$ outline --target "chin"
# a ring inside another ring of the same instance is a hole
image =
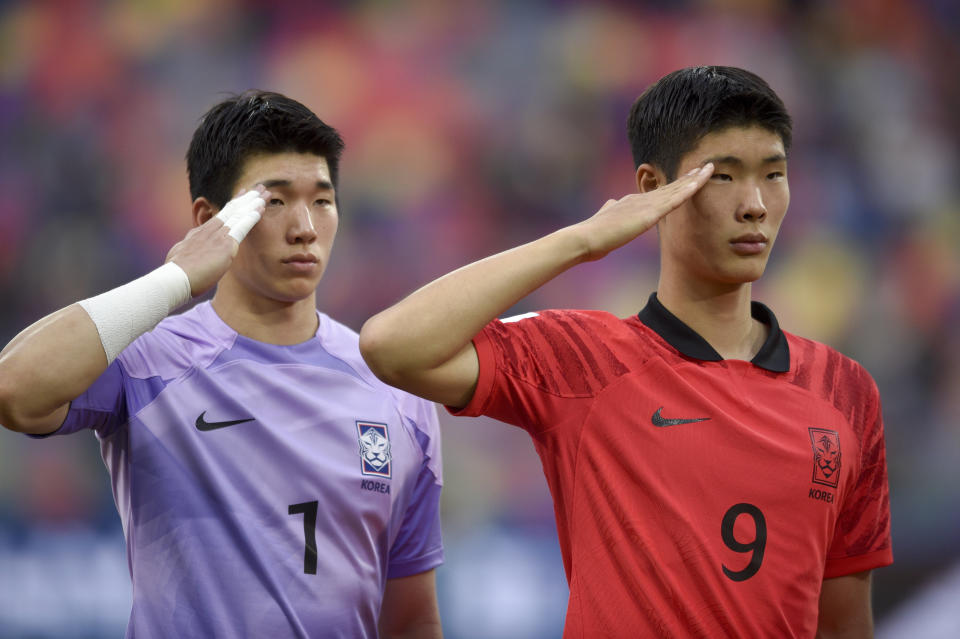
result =
[[[283,297],[287,302],[294,303],[302,301],[310,297],[317,289],[313,288],[308,291],[303,291],[287,292]]]
[[[277,302],[288,303],[297,303],[311,296],[316,290],[316,286],[310,287],[306,286],[292,286],[279,288],[275,288],[269,292],[268,296]]]
[[[737,283],[745,284],[754,282],[760,279],[764,272],[764,268],[756,269],[745,270],[737,274],[734,278]]]
[[[720,275],[720,280],[730,284],[746,284],[754,282],[760,279],[764,273],[765,269],[765,264],[742,264],[733,267],[717,269]]]
[[[739,274],[745,281],[755,281],[763,276],[767,266],[769,253],[741,259],[738,264],[733,265],[733,270]]]

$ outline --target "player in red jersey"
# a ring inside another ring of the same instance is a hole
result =
[[[608,203],[587,220],[447,274],[369,320],[361,331],[361,350],[374,372],[388,383],[447,405],[462,415],[487,415],[526,428],[536,444],[554,501],[560,543],[570,590],[564,637],[866,637],[871,635],[870,570],[892,562],[883,428],[877,388],[864,368],[828,347],[781,331],[771,310],[751,300],[751,283],[761,276],[789,203],[787,160],[792,122],[780,98],[756,74],[730,67],[698,67],[670,73],[644,92],[634,105],[628,123],[639,192]],[[658,287],[638,316],[622,319],[597,311],[546,311],[500,321],[493,319],[524,296],[576,264],[601,257],[657,225],[661,255]]]

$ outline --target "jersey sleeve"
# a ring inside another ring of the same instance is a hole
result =
[[[434,568],[442,563],[444,556],[441,532],[440,509],[440,498],[442,486],[442,466],[439,425],[435,405],[418,399],[412,420],[405,418],[413,432],[423,454],[421,466],[398,533],[391,547],[387,574],[387,578],[397,578],[417,574]]]
[[[119,359],[111,363],[96,381],[82,394],[72,401],[66,417],[59,429],[47,435],[36,436],[41,438],[46,436],[70,434],[85,429],[92,429],[101,437],[107,436],[128,420],[125,398],[124,372]]]
[[[847,575],[891,564],[893,560],[890,525],[889,493],[882,416],[879,397],[875,383],[868,377],[872,390],[868,395],[870,404],[864,412],[866,427],[854,429],[862,434],[861,462],[858,475],[844,501],[843,508],[839,515],[832,543],[828,552],[824,577],[829,578]]]
[[[545,311],[491,322],[473,340],[479,360],[479,373],[477,387],[471,401],[462,409],[447,408],[455,415],[470,416],[484,415],[536,432],[556,427],[567,418],[575,417],[577,402],[567,401],[590,397],[613,378],[626,372],[627,368],[604,341],[603,337],[617,331],[610,324],[619,322],[614,316],[581,311]]]

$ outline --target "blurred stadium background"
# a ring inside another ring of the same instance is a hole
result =
[[[226,93],[257,86],[299,98],[343,133],[348,145],[341,173],[341,231],[318,299],[321,309],[352,327],[425,281],[467,262],[581,219],[634,188],[624,123],[629,105],[646,85],[678,66],[730,63],[757,71],[782,95],[796,119],[790,171],[793,202],[767,274],[755,294],[774,308],[785,328],[826,342],[861,361],[878,381],[884,402],[893,511],[895,565],[875,572],[875,606],[879,637],[959,637],[960,633],[960,172],[960,5],[952,0],[710,0],[619,2],[530,1],[294,2],[207,0],[0,2],[0,345],[47,312],[129,280],[156,266],[189,226],[189,201],[183,156],[199,116]],[[131,599],[122,535],[95,439],[90,434],[37,442],[0,431],[0,637],[122,637]],[[447,638],[524,638],[559,637],[567,595],[549,497],[531,442],[522,432],[494,422],[444,417],[446,562],[437,575]],[[524,301],[516,310],[561,306],[605,309],[624,316],[638,311],[656,280],[656,240],[645,237],[603,261],[570,272]],[[642,464],[643,452],[623,450]]]

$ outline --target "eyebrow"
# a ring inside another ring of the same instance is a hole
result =
[[[277,187],[288,187],[292,186],[292,182],[290,180],[282,179],[273,179],[260,182],[267,190]],[[320,190],[333,190],[334,188],[332,182],[325,180],[318,180],[316,183],[316,188]]]
[[[729,164],[737,166],[743,166],[744,163],[742,159],[736,156],[726,155],[728,156],[717,156],[709,158],[704,161],[704,164],[712,162],[716,165],[721,164]],[[762,164],[768,164],[786,161],[786,156],[782,153],[777,153],[762,159]]]

